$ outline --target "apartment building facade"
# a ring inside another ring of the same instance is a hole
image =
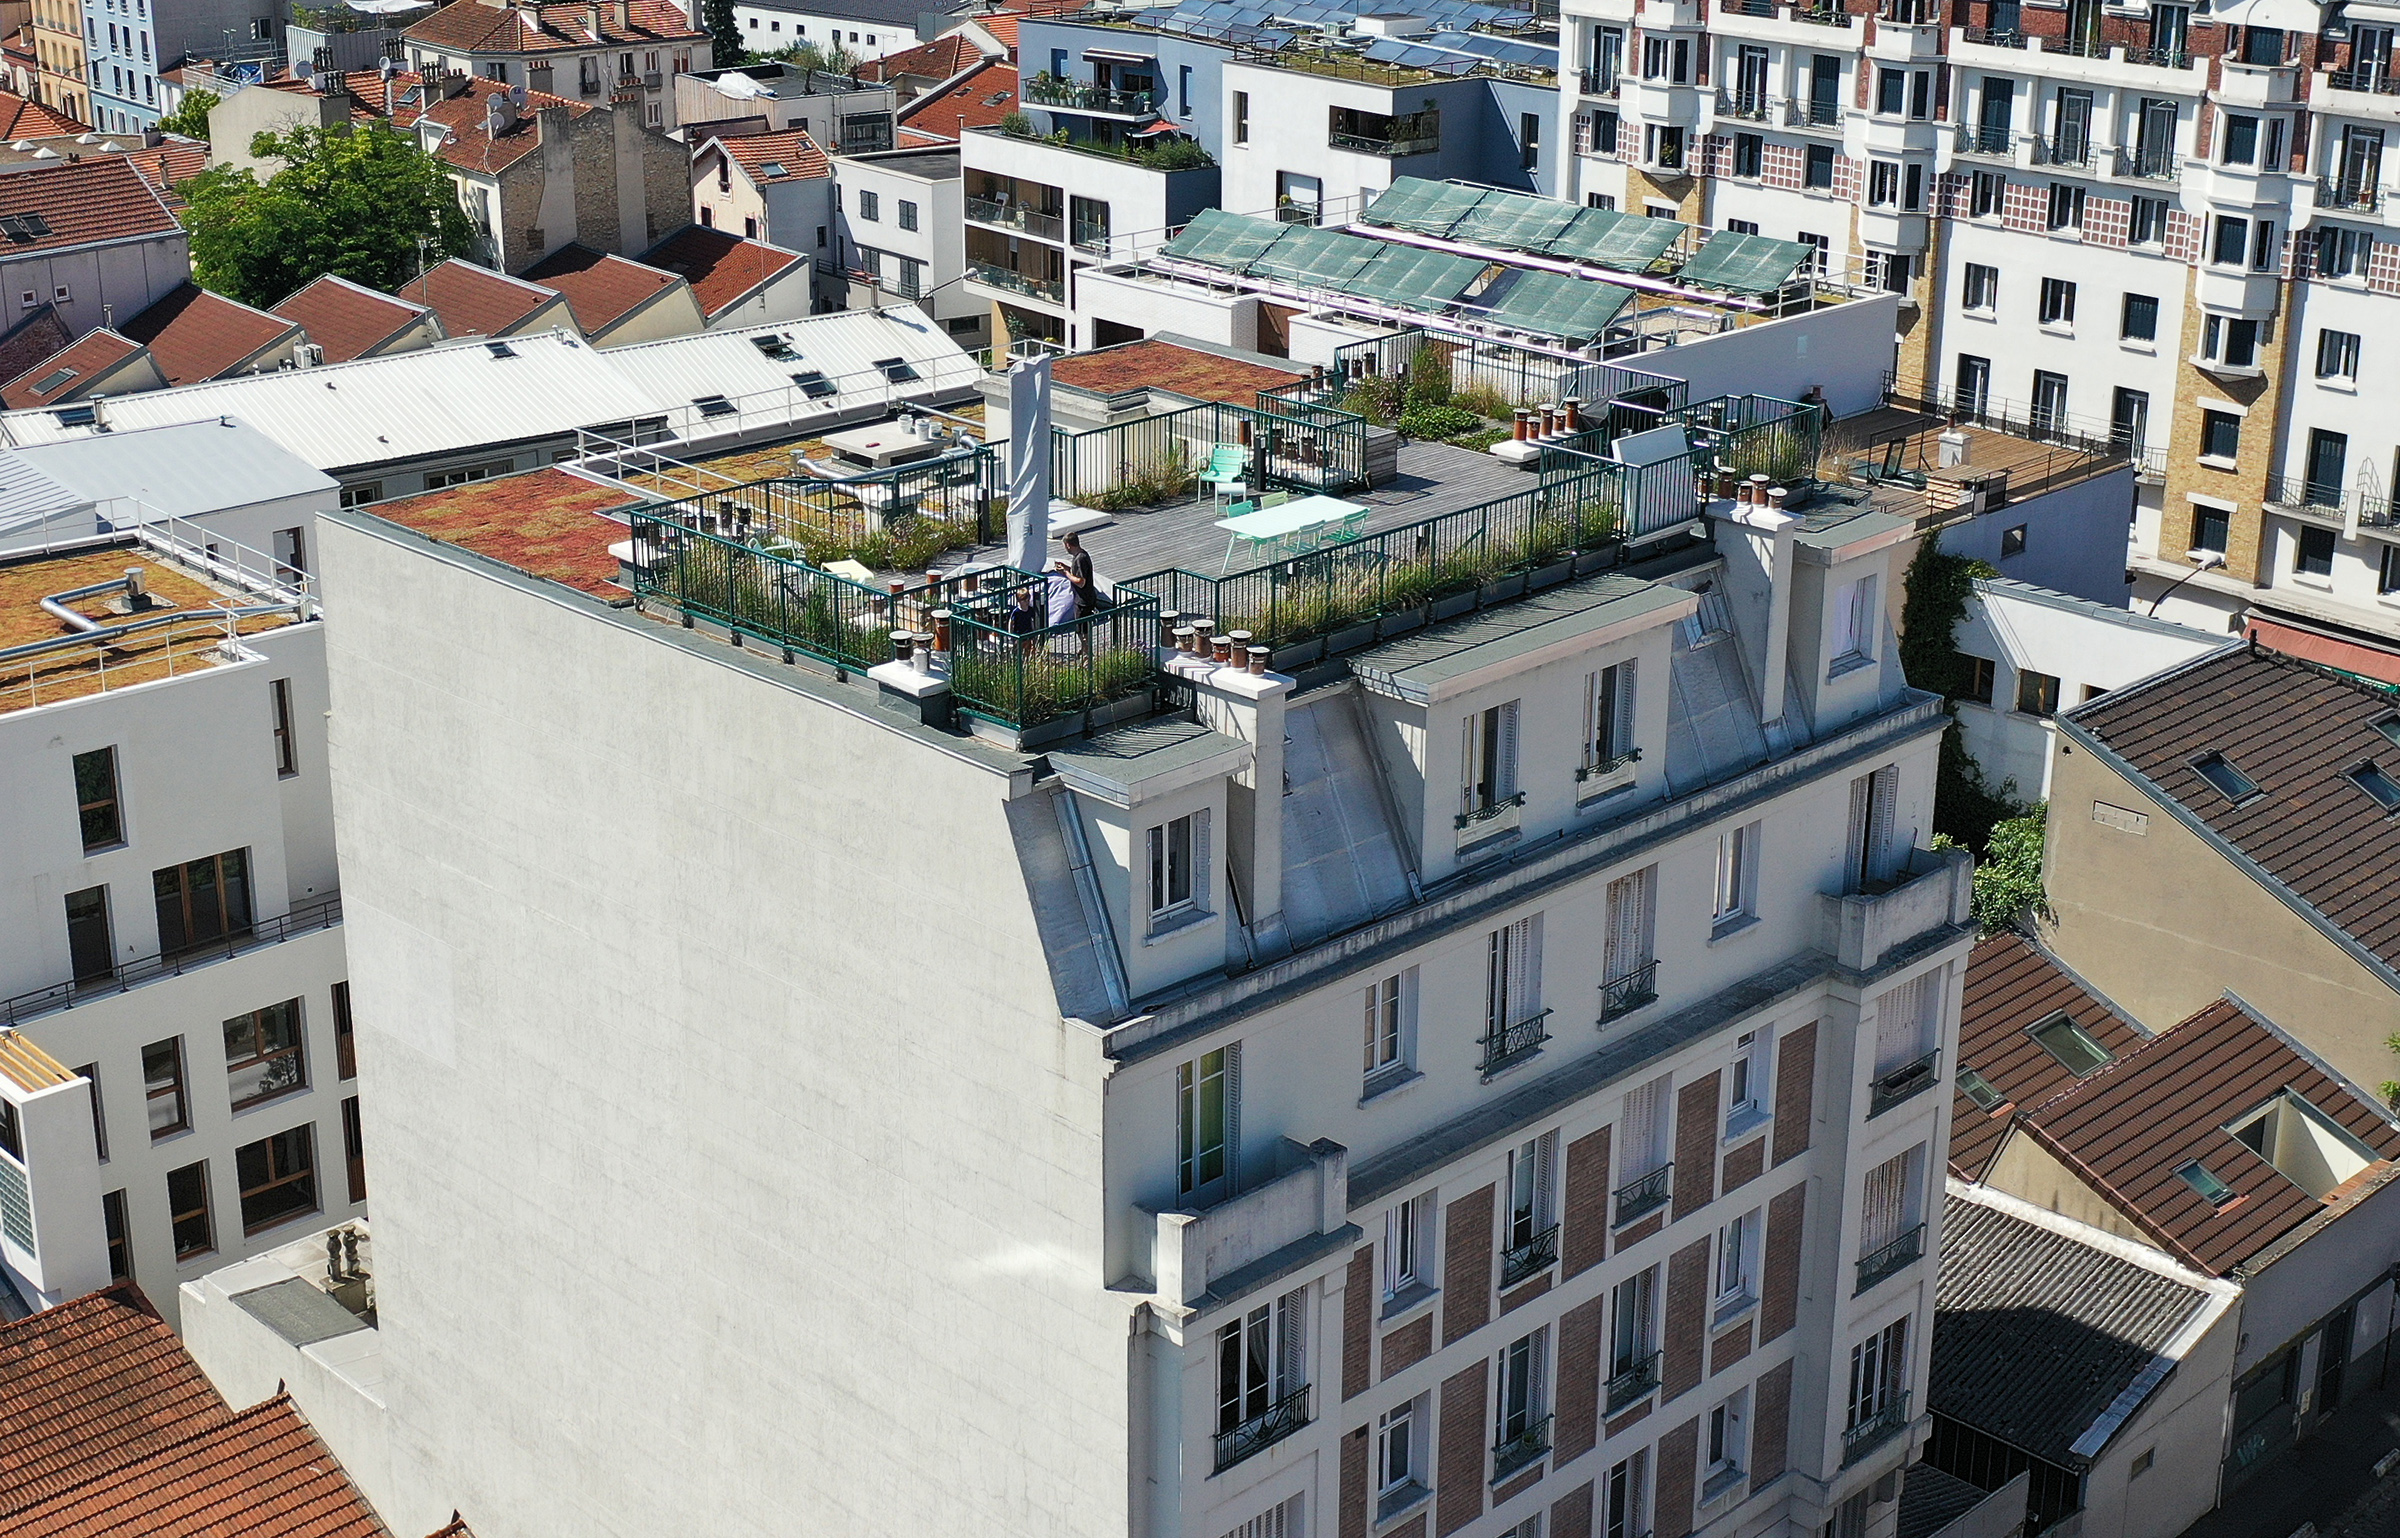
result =
[[[89,121],[102,132],[139,133],[171,110],[161,73],[190,59],[248,62],[231,66],[258,80],[279,60],[284,16],[260,0],[177,0],[158,6],[150,0],[82,0],[80,7],[84,62],[88,69]]]
[[[409,68],[421,74],[460,72],[591,105],[607,105],[630,113],[645,127],[665,133],[677,129],[675,76],[712,65],[712,39],[669,0],[599,0],[586,4],[542,4],[535,0],[476,0],[470,9],[444,5],[404,32]]]
[[[6,558],[12,593],[50,596],[86,623],[65,629],[29,595],[12,601],[0,715],[0,755],[14,793],[0,824],[8,853],[0,893],[12,942],[0,965],[0,1259],[17,1294],[36,1308],[130,1277],[174,1323],[179,1283],[364,1209],[362,1147],[328,776],[323,628],[308,575],[315,533],[307,515],[256,552],[220,530],[157,515],[133,531],[87,536]]]
[[[31,94],[35,100],[78,121],[90,122],[91,102],[81,0],[40,0],[33,5],[27,28],[36,60],[36,73]]]
[[[2332,8],[1982,0],[1947,7],[1904,0],[1785,4],[1756,0],[1636,7],[1624,0],[1568,0],[1562,22],[1561,135],[1573,144],[1568,197],[1811,242],[1825,263],[1908,298],[1895,380],[1903,394],[2043,434],[2119,444],[2144,467],[2146,483],[2131,538],[2132,601],[2215,630],[2274,613],[2377,637],[2400,635],[2400,550],[2391,533],[2391,434],[2360,411],[2380,390],[2374,319],[2400,282],[2400,254],[2383,237],[2382,138],[2394,127],[2387,27]]]

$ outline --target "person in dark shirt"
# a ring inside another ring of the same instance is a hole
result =
[[[1096,584],[1092,559],[1082,546],[1078,534],[1071,532],[1065,535],[1062,542],[1067,554],[1060,566],[1074,590],[1077,617],[1086,617],[1105,607]]]
[[[1030,646],[1030,637],[1043,626],[1043,616],[1035,604],[1038,583],[1028,582],[1015,589],[1012,605],[1006,616],[1006,627],[1010,633],[1027,638],[1021,645]]]

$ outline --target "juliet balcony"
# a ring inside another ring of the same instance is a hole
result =
[[[1265,1169],[1251,1169],[1252,1182],[1237,1194],[1203,1207],[1151,1212],[1154,1227],[1151,1267],[1156,1293],[1188,1308],[1233,1299],[1294,1265],[1354,1242],[1359,1230],[1348,1222],[1348,1150],[1326,1139],[1303,1145],[1286,1137],[1265,1153]]]

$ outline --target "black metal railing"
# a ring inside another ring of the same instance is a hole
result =
[[[1748,120],[1766,121],[1771,109],[1771,101],[1763,91],[1719,92],[1718,109],[1722,115]]]
[[[1487,1079],[1535,1054],[1549,1038],[1545,1023],[1551,1012],[1546,1009],[1512,1024],[1494,1028],[1478,1040],[1483,1049],[1481,1073]]]
[[[1960,123],[1955,130],[1954,147],[1960,153],[2006,156],[2013,152],[2013,131],[2005,126]]]
[[[1454,828],[1463,832],[1480,823],[1495,820],[1522,806],[1526,798],[1526,792],[1520,791],[1498,799],[1490,803],[1455,815]]]
[[[1560,1225],[1554,1224],[1520,1243],[1509,1246],[1501,1255],[1500,1286],[1506,1289],[1547,1270],[1557,1262]]]
[[[2268,478],[2263,499],[2266,504],[2280,508],[2313,510],[2321,514],[2338,518],[2343,515],[2348,498],[2345,488],[2337,484],[2318,482],[2303,476],[2275,475]]]
[[[2069,37],[2044,40],[2043,51],[2075,57],[2105,59],[2110,56],[2113,45],[2102,37]]]
[[[1657,998],[1656,977],[1659,961],[1652,960],[1601,983],[1601,1019],[1604,1023],[1646,1006]]]
[[[1494,1445],[1492,1482],[1497,1483],[1543,1457],[1550,1450],[1552,1417],[1546,1414],[1530,1421],[1516,1435],[1503,1437]]]
[[[1911,1395],[1904,1391],[1889,1396],[1878,1410],[1843,1431],[1843,1467],[1851,1466],[1904,1430],[1909,1423],[1908,1410]]]
[[[1795,112],[1801,122],[1815,126],[1839,126],[1842,118],[1841,103],[1829,101],[1811,100],[1806,102],[1794,103]]]
[[[2171,69],[2185,69],[2191,66],[2192,56],[2187,48],[2167,46],[2128,47],[2125,61],[2135,65]]]
[[[2037,163],[2058,166],[2081,167],[2090,165],[2092,157],[2092,145],[2088,139],[2080,136],[2050,136],[2039,139]]]
[[[2396,77],[2387,69],[2338,69],[2328,72],[2330,88],[2347,91],[2380,94],[2400,94],[2400,77]]]
[[[1606,1414],[1613,1416],[1638,1403],[1659,1388],[1661,1353],[1654,1351],[1620,1370],[1605,1381]]]
[[[1837,28],[1850,28],[1854,23],[1850,14],[1837,6],[1804,4],[1794,7],[1793,20],[1804,23]]]
[[[0,1023],[14,1025],[31,1018],[64,1009],[229,958],[259,948],[342,923],[341,897],[336,893],[298,905],[282,916],[255,922],[216,939],[143,957],[82,978],[28,991],[0,1002]]]
[[[1310,1423],[1310,1386],[1304,1386],[1257,1414],[1214,1436],[1215,1471],[1220,1472],[1292,1435]]]
[[[2318,206],[2370,212],[2380,203],[2380,188],[2371,182],[2344,178],[2321,178],[2316,179],[2316,201]]]
[[[1619,95],[1621,79],[1619,72],[1614,70],[1600,71],[1586,69],[1579,72],[1579,85],[1582,95],[1604,99],[1615,98]]]
[[[1613,1194],[1614,1217],[1613,1226],[1622,1227],[1665,1205],[1670,1198],[1673,1163],[1670,1161],[1617,1189]]]
[[[1635,747],[1625,752],[1576,769],[1575,777],[1579,782],[1605,777],[1641,759],[1642,755],[1640,747]]]
[[[2172,149],[2163,150],[2151,147],[2140,147],[2132,150],[2119,149],[2115,156],[2115,173],[2120,176],[2144,179],[2175,180],[2180,174],[2179,162]]]
[[[1922,1256],[1926,1229],[1921,1222],[1856,1261],[1857,1277],[1854,1295],[1862,1294],[1911,1265]]]
[[[1868,1117],[1878,1116],[1930,1088],[1936,1080],[1939,1052],[1937,1048],[1912,1061],[1878,1076],[1871,1081]]]
[[[2026,36],[2022,31],[1973,26],[1962,28],[1962,37],[1965,42],[1978,45],[2020,50],[2026,48]]]

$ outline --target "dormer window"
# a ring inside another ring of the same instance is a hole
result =
[[[2225,1131],[2299,1187],[2321,1201],[2377,1159],[2375,1151],[2296,1091],[2287,1087],[2257,1110],[2226,1126]]]
[[[1828,679],[1871,663],[1880,628],[1876,578],[1870,574],[1842,586],[1836,594],[1830,619],[1832,631],[1832,655]]]
[[[1462,750],[1459,817],[1461,825],[1488,818],[1518,802],[1517,761],[1519,702],[1511,701],[1467,716],[1462,724]]]
[[[1147,835],[1148,906],[1153,929],[1167,926],[1186,915],[1204,911],[1207,890],[1208,812],[1204,809],[1150,828]]]
[[[1587,709],[1584,760],[1577,778],[1586,780],[1608,776],[1639,759],[1639,750],[1635,742],[1635,701],[1636,661],[1628,660],[1591,673],[1587,679]]]

